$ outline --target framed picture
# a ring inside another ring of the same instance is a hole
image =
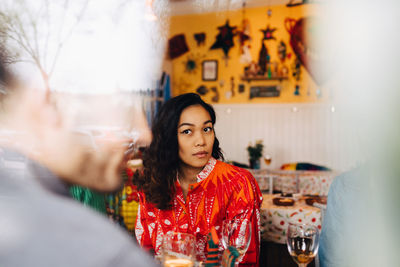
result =
[[[218,61],[216,60],[206,60],[202,62],[202,80],[205,81],[216,81],[218,76]]]

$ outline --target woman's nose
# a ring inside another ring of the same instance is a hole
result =
[[[199,146],[204,146],[205,144],[205,138],[203,134],[202,133],[198,133],[200,134],[197,134],[196,139],[196,144],[194,145]]]

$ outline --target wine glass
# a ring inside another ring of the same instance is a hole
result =
[[[243,220],[235,219],[230,220],[224,220],[222,224],[222,237],[221,239],[224,250],[231,246],[236,248],[240,255],[235,264],[235,266],[238,266],[238,263],[241,262],[250,244],[251,238],[251,225],[248,219]]]
[[[195,236],[190,234],[184,233],[175,232],[171,232],[164,235],[162,243],[162,260],[163,266],[168,267],[193,267],[195,262],[195,249],[196,241]]]
[[[272,159],[271,155],[267,154],[265,154],[263,158],[266,165],[269,166],[271,163]]]
[[[318,251],[319,243],[319,232],[318,228],[313,225],[297,224],[289,223],[287,234],[287,245],[289,253],[292,257],[299,267],[306,267],[313,259],[316,255]]]

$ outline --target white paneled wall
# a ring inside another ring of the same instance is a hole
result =
[[[358,143],[354,131],[343,123],[338,112],[332,112],[332,106],[320,104],[217,104],[213,105],[217,114],[217,122],[215,126],[217,136],[220,142],[226,159],[244,163],[248,163],[248,156],[246,148],[249,143],[261,139],[265,146],[264,151],[272,156],[271,168],[279,168],[282,164],[292,162],[307,162],[324,165],[339,171],[343,171],[353,167],[358,163],[354,160],[359,154]],[[265,167],[263,162],[261,167]]]

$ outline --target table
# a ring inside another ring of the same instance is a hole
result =
[[[327,171],[293,171],[271,170],[266,169],[256,170],[252,169],[250,170],[259,185],[261,191],[270,193],[271,195],[274,191],[278,191],[286,193],[300,193],[304,195],[318,195],[327,196],[328,194],[330,185],[337,174],[335,172]]]
[[[283,244],[286,243],[286,232],[288,227],[288,223],[296,223],[311,224],[316,226],[321,230],[321,220],[322,218],[320,209],[306,204],[304,199],[300,199],[292,206],[278,206],[273,204],[272,199],[277,196],[270,194],[263,194],[263,200],[261,208],[261,236],[263,240],[267,240]]]

